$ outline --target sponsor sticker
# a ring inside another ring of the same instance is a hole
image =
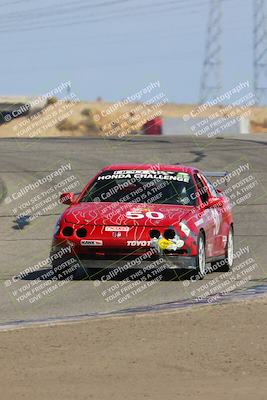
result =
[[[188,173],[178,172],[176,176],[178,181],[184,182],[187,183],[190,181],[190,175]]]
[[[159,180],[176,181],[188,183],[190,180],[190,175],[186,173],[181,172],[169,171],[161,171],[139,170],[118,170],[114,171],[111,171],[107,174],[101,174],[97,179],[98,181],[102,180],[125,179],[131,179],[133,178],[138,179],[154,179]]]
[[[105,229],[105,231],[112,232],[127,232],[131,229],[129,227],[125,226],[106,226]]]
[[[189,236],[191,232],[187,225],[183,222],[182,221],[179,225],[181,230],[185,233],[186,236]]]
[[[127,246],[149,246],[151,245],[151,241],[144,241],[138,240],[140,241],[127,241]]]
[[[86,246],[101,246],[103,245],[103,241],[101,240],[81,240],[80,243],[81,245]]]

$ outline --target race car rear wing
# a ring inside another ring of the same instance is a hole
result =
[[[224,177],[228,175],[228,172],[227,171],[219,172],[212,172],[206,171],[202,173],[207,177]]]
[[[210,177],[213,178],[225,177],[224,178],[228,175],[228,172],[226,171],[220,171],[216,172],[204,171],[203,174],[205,176],[208,178]],[[227,185],[227,181],[225,179],[225,185]]]

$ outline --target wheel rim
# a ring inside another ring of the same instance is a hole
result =
[[[206,262],[205,249],[204,242],[202,238],[200,238],[199,243],[199,256],[198,254],[199,262],[199,270],[201,275],[204,275],[205,273]]]
[[[233,234],[231,229],[228,236],[228,240],[227,253],[228,265],[231,267],[233,264],[234,246],[233,243]]]

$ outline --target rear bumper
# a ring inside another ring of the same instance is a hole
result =
[[[56,254],[61,257],[56,257],[55,264],[61,264],[70,259],[75,259],[80,266],[85,269],[118,269],[125,271],[128,269],[156,269],[161,265],[164,269],[173,270],[177,269],[188,270],[193,270],[197,269],[197,256],[171,255],[164,254],[159,254],[153,249],[148,250],[146,253],[134,256],[120,256],[115,254],[111,256],[107,256],[103,257],[88,255],[77,253],[74,254],[73,250],[69,246],[69,251],[65,251],[67,250],[66,246],[54,246],[51,251],[50,257]]]
[[[133,269],[156,269],[160,266],[164,266],[164,268],[169,270],[173,269],[173,270],[177,269],[194,270],[197,268],[197,257],[175,256],[168,257],[164,255],[165,256],[159,257],[153,257],[153,259],[147,260],[143,260],[139,257],[130,259],[123,258],[117,259],[89,259],[82,256],[79,257],[79,262],[81,266],[86,269],[118,269],[122,270]]]

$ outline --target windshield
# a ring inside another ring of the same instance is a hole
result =
[[[195,187],[191,175],[183,172],[138,170],[117,170],[113,171],[106,171],[99,175],[80,200],[82,202],[112,202],[135,203],[170,204],[175,205],[195,205]]]

